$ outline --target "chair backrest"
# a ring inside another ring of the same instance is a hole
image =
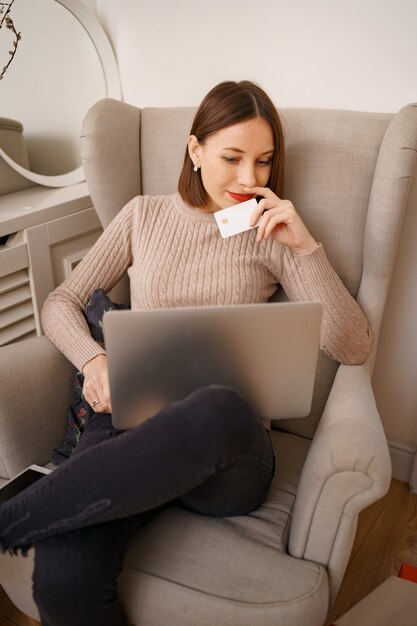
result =
[[[414,172],[417,147],[417,105],[409,105],[396,114],[314,109],[284,109],[280,111],[283,122],[287,153],[285,187],[285,196],[291,200],[317,240],[321,241],[332,264],[353,296],[358,298],[370,321],[374,338],[374,349],[370,361],[372,366],[403,213],[412,176]],[[107,224],[126,202],[136,194],[167,194],[175,192],[184,157],[186,142],[196,108],[149,108],[141,110],[114,100],[107,99],[99,102],[89,111],[84,122],[82,137],[82,159],[92,199],[103,225]],[[308,437],[312,437],[328,396],[338,365],[321,354],[311,415],[301,420],[281,420],[276,424],[281,428]],[[277,299],[283,299],[282,293],[277,293]]]

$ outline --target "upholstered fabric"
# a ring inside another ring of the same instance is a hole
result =
[[[349,367],[341,365],[339,369],[304,465],[294,509],[290,533],[289,552],[298,558],[309,559],[326,565],[330,580],[331,599],[335,597],[343,576],[354,538],[357,516],[370,502],[379,498],[377,494],[388,489],[391,476],[390,457],[385,439],[381,434],[381,425],[370,382],[369,363],[362,366]]]
[[[311,230],[314,237],[322,243],[328,254],[332,264],[352,295],[357,295],[362,273],[363,236],[374,172],[382,139],[391,118],[391,114],[360,113],[348,111],[310,110],[296,110],[284,109],[283,116],[285,121],[287,158],[286,164],[285,195],[290,198]]]
[[[172,108],[168,109],[154,108],[146,108],[142,111],[141,144],[143,152],[147,154],[147,158],[143,161],[142,172],[142,193],[151,195],[170,194],[177,190],[179,176],[184,159],[187,140],[196,108],[191,107],[187,108]],[[160,140],[154,141],[157,136]]]
[[[403,214],[411,178],[414,172],[417,146],[416,105],[409,105],[395,115],[343,111],[307,110],[284,110],[283,114],[286,121],[287,151],[286,195],[293,201],[316,238],[322,242],[330,261],[352,294],[357,297],[370,322],[373,336],[373,352],[370,362],[371,370],[376,350],[379,332]],[[322,413],[338,366],[323,355],[319,362],[314,399],[310,415],[302,420],[277,422],[277,427],[306,436],[312,437]]]
[[[365,309],[373,331],[374,339],[373,353],[370,360],[371,369],[376,354],[379,333],[397,246],[403,216],[412,180],[416,170],[417,144],[417,103],[405,107],[392,118],[381,144],[373,180],[364,234],[363,276],[358,295],[358,301]]]
[[[60,354],[49,340],[44,337],[31,339],[0,348],[0,379],[1,383],[0,402],[0,477],[10,478],[32,463],[47,464],[52,450],[61,441],[65,431],[67,410],[72,396],[72,381],[74,369],[66,359]]]
[[[138,108],[123,103],[123,110],[120,109],[121,102],[111,99],[106,99],[105,104],[101,100],[96,106],[96,115],[86,117],[81,134],[81,158],[84,169],[88,174],[88,186],[94,206],[101,206],[99,217],[103,226],[107,226],[122,206],[133,197],[141,193],[140,172],[141,165],[140,138],[140,121],[141,113]],[[90,136],[96,136],[99,140],[91,143]]]

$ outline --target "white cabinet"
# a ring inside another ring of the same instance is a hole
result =
[[[0,197],[0,346],[28,337],[41,334],[40,313],[44,300],[51,291],[64,280],[100,235],[102,230],[97,214],[92,207],[85,182],[71,187],[52,190],[38,187]]]
[[[29,336],[36,333],[36,326],[30,281],[27,245],[14,236],[10,246],[0,246],[0,345],[4,345],[24,336]]]

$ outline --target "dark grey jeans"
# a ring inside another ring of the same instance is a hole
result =
[[[56,470],[2,506],[0,510],[0,541],[3,549],[21,549],[35,543],[34,597],[44,626],[117,626],[126,624],[124,613],[117,599],[116,586],[128,542],[134,528],[145,522],[148,515],[171,502],[201,514],[213,516],[232,516],[245,514],[259,507],[267,494],[274,471],[274,458],[269,435],[248,404],[230,389],[219,387],[208,387],[197,390],[181,401],[166,408],[137,428],[116,435],[110,424],[110,416],[98,413],[87,427],[73,456]]]

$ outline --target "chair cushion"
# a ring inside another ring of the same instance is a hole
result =
[[[387,113],[362,113],[353,111],[314,109],[284,109],[280,112],[283,118],[286,148],[285,194],[293,203],[317,240],[321,242],[332,265],[351,294],[356,298],[362,277],[364,232],[374,173],[383,137],[393,114]],[[322,414],[339,365],[321,352],[318,364],[311,413],[305,418],[294,420],[276,420],[274,426],[292,433],[312,438]]]
[[[267,499],[259,509],[246,516],[222,518],[210,518],[171,505],[163,509],[137,533],[127,553],[121,577],[121,595],[133,624],[159,625],[167,623],[180,626],[214,624],[229,625],[275,624],[322,625],[327,611],[327,576],[323,567],[317,564],[292,558],[286,551],[291,514],[302,466],[311,441],[289,434],[276,432],[272,433],[277,463],[276,474]]]
[[[178,187],[178,181],[184,159],[185,149],[192,122],[196,111],[196,107],[171,107],[169,108],[146,108],[142,110],[141,119],[141,144],[142,166],[141,172],[142,188],[142,193],[152,195],[168,195],[175,192]]]
[[[281,113],[283,117],[286,141],[285,194],[295,205],[316,239],[321,242],[332,265],[352,295],[356,297],[362,276],[364,230],[375,169],[383,137],[392,117],[390,113],[368,113],[338,110],[312,109],[283,109]]]

